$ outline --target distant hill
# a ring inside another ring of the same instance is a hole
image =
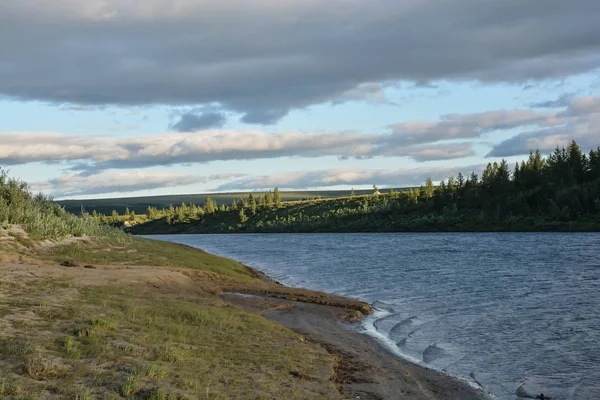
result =
[[[57,202],[68,211],[76,214],[80,213],[82,208],[91,213],[94,209],[97,213],[108,215],[114,210],[121,214],[128,208],[138,214],[144,213],[149,206],[154,207],[158,209],[167,208],[171,205],[177,206],[183,203],[190,204],[202,205],[207,197],[211,197],[219,205],[223,204],[230,205],[234,199],[247,198],[250,192],[232,192],[227,193],[172,195],[138,197],[97,199],[75,200],[62,200]],[[334,190],[332,191],[282,191],[281,194],[282,201],[294,201],[318,198],[335,198],[348,196],[351,190]],[[355,190],[356,195],[373,194],[373,189],[366,190]],[[262,192],[252,192],[255,196]],[[399,191],[405,189],[393,189]]]

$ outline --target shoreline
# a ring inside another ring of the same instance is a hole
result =
[[[430,229],[412,230],[408,229],[404,230],[400,229],[384,230],[326,230],[304,231],[262,231],[258,230],[254,231],[221,231],[209,232],[185,231],[139,232],[135,232],[135,229],[125,228],[125,232],[137,236],[183,235],[241,235],[264,234],[272,235],[277,234],[353,234],[382,233],[427,234],[454,233],[547,233],[600,233],[600,226],[582,228],[578,227],[567,229],[469,229],[448,229],[442,230]],[[133,228],[144,224],[133,225]]]
[[[362,323],[375,312],[371,305],[360,300],[289,286],[273,279],[263,272],[243,264],[250,271],[263,282],[282,289],[271,293],[252,290],[238,290],[234,287],[224,291],[221,298],[229,302],[261,315],[301,334],[339,357],[344,378],[335,381],[341,394],[349,398],[371,399],[376,400],[405,398],[410,399],[443,399],[474,400],[491,399],[492,397],[466,379],[420,364],[392,350],[390,346],[367,332]],[[311,293],[317,297],[298,298],[298,291],[302,293]],[[357,303],[367,306],[358,308]],[[364,333],[358,330],[365,329]]]

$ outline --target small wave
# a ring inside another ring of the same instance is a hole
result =
[[[380,310],[389,312],[390,313],[394,313],[395,311],[391,304],[378,300],[376,300],[371,304],[373,308]]]
[[[422,353],[423,362],[427,364],[444,357],[447,357],[449,354],[442,348],[437,346],[437,344],[432,344],[427,347]]]
[[[390,331],[390,336],[395,336],[404,331],[405,327],[412,324],[413,320],[414,320],[418,317],[416,316],[412,316],[410,317],[405,319],[401,321],[394,325]]]

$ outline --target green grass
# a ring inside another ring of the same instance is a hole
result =
[[[15,238],[23,245],[29,246],[33,243],[33,239],[49,239],[56,240],[71,236],[94,236],[119,240],[124,234],[116,229],[101,225],[89,216],[77,216],[67,212],[60,206],[41,194],[34,195],[28,189],[27,184],[16,179],[11,179],[4,170],[0,169],[0,229],[5,229],[12,225],[19,225],[26,231],[29,237],[19,236]]]
[[[0,294],[0,303],[12,296],[26,296],[32,304],[48,303],[47,307],[66,310],[54,314],[54,319],[40,318],[30,321],[35,329],[19,330],[14,335],[0,337],[0,396],[12,396],[16,398],[45,399],[224,399],[241,398],[264,399],[324,399],[339,398],[334,386],[323,374],[323,370],[333,372],[334,357],[318,346],[302,339],[299,335],[258,315],[250,313],[213,297],[177,297],[128,288],[110,287],[74,287],[50,290],[47,282],[42,285],[31,284],[11,288]],[[10,310],[18,314],[23,309],[15,307]],[[74,307],[78,310],[75,316],[68,310]],[[316,377],[312,379],[300,379],[295,376]],[[320,385],[314,384],[320,375]],[[47,297],[52,292],[52,301]]]
[[[94,243],[79,243],[57,246],[41,252],[36,255],[43,259],[59,262],[66,261],[71,261],[83,264],[101,265],[118,264],[144,266],[154,266],[184,268],[196,270],[212,272],[242,281],[253,279],[251,274],[247,268],[238,262],[210,254],[201,250],[178,244],[130,236],[127,236],[118,242],[99,240]]]

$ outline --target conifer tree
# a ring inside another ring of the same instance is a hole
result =
[[[273,192],[273,201],[276,207],[279,207],[281,204],[281,196],[278,187],[275,187],[275,188]]]
[[[257,205],[254,199],[254,197],[251,192],[248,197],[248,203],[249,207],[251,210],[253,215],[256,214],[257,206]]]
[[[426,180],[424,189],[424,193],[427,199],[430,199],[433,195],[435,191],[435,188],[432,181],[430,177],[429,176]]]
[[[205,200],[204,205],[204,212],[207,214],[213,214],[216,210],[216,205],[214,201],[209,197],[208,196]]]
[[[239,211],[239,215],[240,221],[241,224],[245,224],[247,222],[248,218],[245,213],[243,208],[242,207]]]
[[[462,173],[459,172],[457,176],[457,185],[459,190],[463,188],[465,184],[465,179]]]

